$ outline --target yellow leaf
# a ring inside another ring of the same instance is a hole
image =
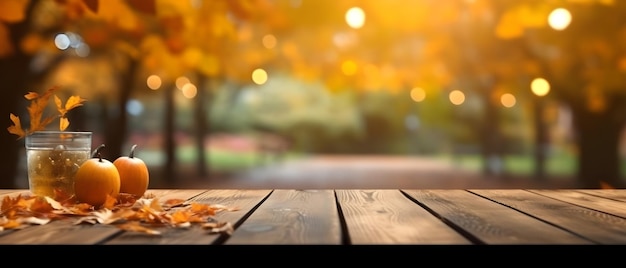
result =
[[[55,95],[54,98],[55,104],[57,108],[57,109],[61,115],[61,116],[65,115],[66,111],[63,108],[62,102],[59,97]]]
[[[4,0],[0,2],[0,20],[11,23],[19,22],[24,20],[25,16],[26,8],[31,0]]]
[[[61,117],[59,123],[60,121],[59,128],[62,132],[63,131],[68,127],[70,123],[69,124],[69,120],[65,117]]]
[[[75,96],[71,96],[67,101],[65,105],[65,110],[68,111],[72,109],[83,105],[82,103],[86,100],[77,95],[73,95]]]

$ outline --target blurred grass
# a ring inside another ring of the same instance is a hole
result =
[[[212,150],[205,153],[208,165],[212,171],[219,172],[228,172],[247,169],[257,167],[263,164],[263,160],[262,156],[255,152],[241,152],[222,150]],[[564,152],[550,154],[546,160],[546,175],[551,176],[573,176],[576,171],[577,159],[574,155]],[[528,176],[532,176],[534,172],[534,160],[532,155],[508,155],[503,157],[502,162],[503,172],[513,175]],[[482,170],[482,160],[481,156],[477,154],[457,155],[442,155],[432,157],[451,162],[456,166],[467,170],[478,171]],[[177,152],[177,161],[183,165],[195,165],[196,152],[194,148],[190,147],[182,147]],[[290,159],[301,157],[296,154],[290,152],[286,157]]]

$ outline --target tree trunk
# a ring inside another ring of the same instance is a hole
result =
[[[167,84],[161,89],[163,89],[165,109],[164,128],[164,140],[165,162],[163,172],[164,180],[171,185],[175,182],[176,175],[175,168],[175,150],[174,115],[175,111],[174,94],[175,90],[173,85]]]
[[[545,99],[541,97],[534,97],[534,116],[533,120],[535,132],[535,141],[534,162],[535,164],[534,169],[534,173],[535,179],[540,180],[545,180],[546,170],[545,163],[547,155],[547,150],[549,142],[548,138],[547,129],[544,119]]]
[[[204,108],[204,104],[206,103],[205,96],[205,83],[207,79],[204,75],[200,74],[197,84],[197,94],[194,100],[194,105],[195,111],[194,115],[195,121],[195,138],[197,154],[197,174],[199,178],[206,178],[208,173],[207,168],[205,154],[205,145],[204,141],[206,136],[206,124],[207,126],[206,117],[206,112]]]
[[[138,61],[134,59],[130,59],[129,68],[123,75],[122,83],[119,89],[119,93],[117,101],[117,115],[109,116],[108,127],[106,128],[105,143],[107,149],[103,152],[103,156],[108,159],[115,159],[120,156],[122,156],[124,142],[127,136],[128,128],[127,124],[128,120],[128,116],[126,110],[126,106],[129,100],[134,84],[135,75],[139,65]]]
[[[620,136],[623,124],[623,120],[616,120],[618,115],[610,110],[606,110],[603,112],[592,112],[580,106],[574,106],[573,110],[577,137],[577,143],[579,151],[578,168],[577,176],[582,188],[623,188],[625,185],[621,177],[619,148]]]
[[[491,101],[491,97],[493,89],[493,84],[489,85],[487,90],[483,92],[485,110],[483,127],[481,135],[482,139],[481,143],[483,164],[483,173],[489,176],[500,175],[502,171],[502,147],[499,127],[500,123],[498,109]]]

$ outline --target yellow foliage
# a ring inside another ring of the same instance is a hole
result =
[[[511,10],[506,12],[505,12],[498,23],[496,27],[496,36],[503,39],[511,39],[523,36],[524,28],[519,19],[515,10]]]
[[[121,29],[129,31],[137,28],[139,24],[138,19],[135,12],[131,8],[124,0],[109,0],[104,4],[99,6],[99,9],[95,17],[105,20],[108,23],[119,26]]]
[[[168,0],[156,0],[156,13],[157,17],[165,17],[185,15],[193,13],[195,9],[192,5],[192,1]]]
[[[0,21],[11,23],[19,22],[23,20],[25,16],[25,12],[30,0],[4,0],[0,2]]]

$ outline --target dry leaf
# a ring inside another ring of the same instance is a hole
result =
[[[31,102],[27,108],[30,118],[30,122],[28,130],[23,128],[19,117],[11,113],[10,116],[13,125],[8,127],[8,132],[12,134],[17,135],[19,139],[23,138],[33,132],[43,130],[53,121],[58,118],[59,120],[59,130],[63,131],[67,129],[70,123],[66,115],[70,110],[83,105],[86,100],[76,95],[69,97],[65,105],[58,96],[53,94],[61,88],[58,87],[51,87],[42,94],[35,92],[29,92],[23,97]],[[53,95],[56,108],[58,114],[51,116],[44,117],[43,113],[48,104],[50,99]]]
[[[73,224],[100,224],[115,225],[127,231],[141,232],[151,234],[161,234],[147,227],[152,226],[179,228],[188,228],[195,224],[199,224],[205,229],[210,229],[210,233],[221,232],[232,232],[232,224],[224,222],[217,222],[210,216],[221,210],[230,210],[224,206],[203,204],[193,202],[183,206],[184,200],[176,199],[171,199],[161,203],[158,198],[141,198],[137,199],[131,196],[120,194],[117,199],[109,196],[105,205],[98,209],[86,203],[77,203],[74,198],[67,198],[63,201],[58,201],[52,198],[26,195],[20,195],[13,197],[5,196],[0,205],[0,230],[24,228],[29,225],[43,225],[55,220],[71,217],[77,217]],[[176,208],[169,208],[172,204]]]
[[[145,227],[136,222],[129,222],[127,223],[118,225],[119,228],[127,231],[140,232],[149,234],[154,235],[159,235],[162,233],[161,232]]]

